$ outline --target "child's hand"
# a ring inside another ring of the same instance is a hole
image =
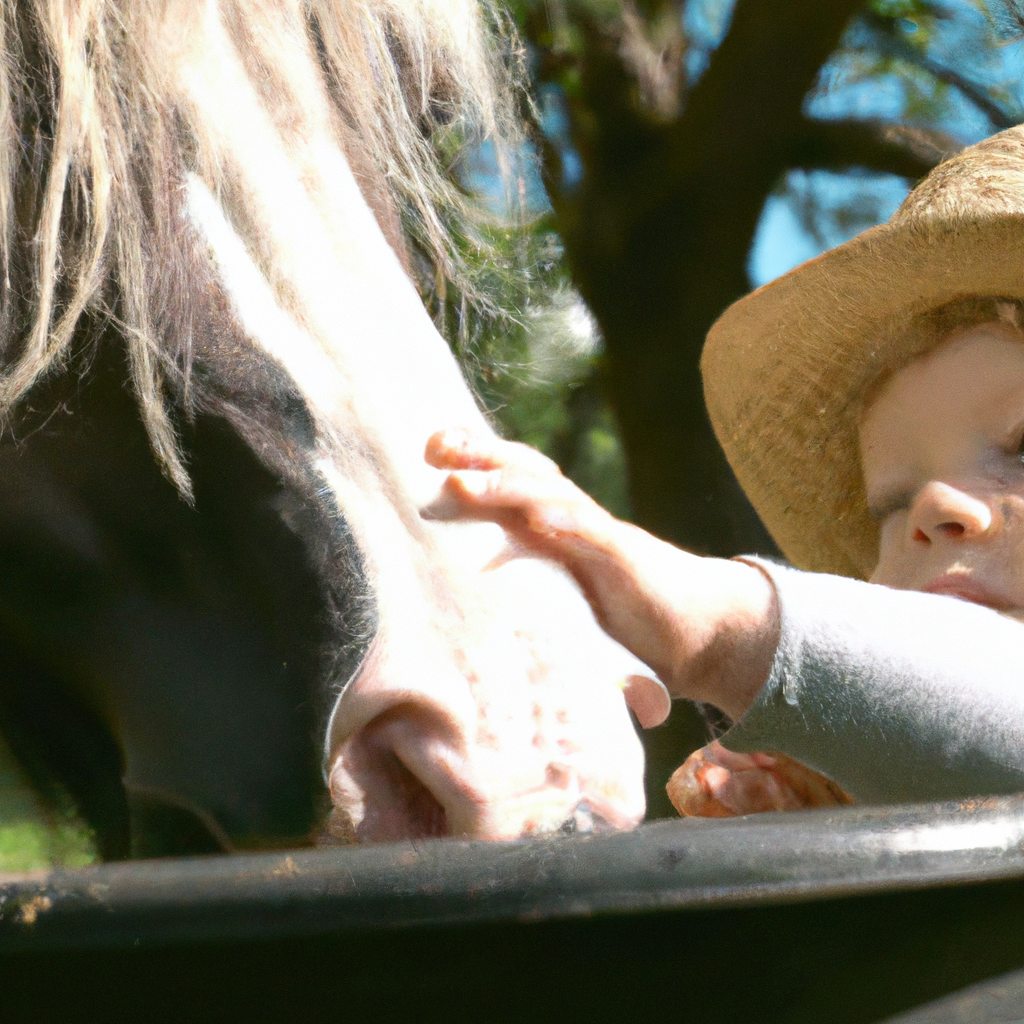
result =
[[[574,551],[581,557],[608,546],[622,524],[565,477],[555,463],[530,446],[460,429],[437,432],[427,442],[425,460],[435,467],[451,470],[441,501],[428,511],[439,517],[481,518],[497,522],[525,546],[565,563]]]
[[[694,556],[615,518],[564,477],[553,462],[527,446],[458,429],[438,432],[427,441],[426,460],[435,467],[451,470],[441,500],[427,512],[435,516],[489,519],[499,524],[526,547],[561,563],[576,578],[603,628],[656,672],[673,695],[712,702],[736,720],[743,715],[766,680],[778,641],[779,623],[775,592],[767,577],[747,563]]]
[[[724,817],[769,811],[785,811],[853,803],[852,798],[833,782],[785,755],[761,753],[746,754],[729,751],[716,741],[694,752],[681,767],[674,772],[666,787],[669,798],[678,812],[684,816]]]

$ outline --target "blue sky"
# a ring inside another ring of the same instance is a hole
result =
[[[762,285],[809,258],[892,216],[913,183],[892,175],[854,171],[843,173],[790,171],[766,204],[750,252],[748,271],[752,286]],[[872,45],[869,33],[855,24],[847,34],[843,47],[822,70],[818,89],[807,99],[806,112],[813,117],[887,121],[942,130],[967,145],[987,136],[999,127],[957,89],[948,87],[932,93],[927,116],[922,116],[920,98],[928,99],[928,79],[899,64],[883,74],[864,75],[865,51]],[[924,27],[907,18],[899,25],[908,40],[914,40],[918,32],[929,31],[927,55],[939,63],[990,89],[1011,115],[1023,109],[1024,49],[1020,41],[1005,39],[993,46],[993,24],[971,0],[948,0],[932,5],[940,16]],[[731,0],[691,0],[687,10],[698,12],[731,6]],[[999,15],[999,8],[993,3],[991,12]]]
[[[845,173],[789,171],[767,200],[749,255],[748,270],[752,287],[762,285],[809,258],[892,216],[913,183],[892,175],[853,170]],[[839,49],[821,71],[818,86],[807,99],[807,115],[823,119],[877,120],[941,130],[964,144],[973,143],[997,130],[991,119],[954,87],[935,90],[933,80],[896,61],[878,73],[870,30],[854,22]],[[981,12],[986,0],[930,0],[935,16],[919,24],[907,17],[899,21],[899,29],[910,43],[927,39],[926,53],[930,59],[992,90],[1004,109],[1024,120],[1024,43],[1008,37],[1000,40],[999,0],[989,0],[989,19]],[[688,79],[698,80],[729,27],[734,0],[689,0],[684,10],[684,29],[690,44],[686,57]],[[545,131],[562,153],[564,184],[570,187],[582,176],[582,166],[570,143],[567,120],[559,91],[553,86],[543,86],[539,97]],[[503,201],[493,151],[486,144],[471,157],[467,171],[470,184],[500,206]],[[518,173],[525,181],[529,207],[541,213],[548,205],[533,153],[526,153]],[[908,0],[876,0],[880,8],[906,8]]]

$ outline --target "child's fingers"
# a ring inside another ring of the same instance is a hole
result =
[[[799,762],[785,755],[777,754],[772,757],[773,764],[772,773],[788,788],[801,807],[817,807],[841,805],[853,803],[853,799],[831,780]]]
[[[425,451],[425,460],[435,468],[457,470],[490,470],[513,467],[543,474],[559,473],[557,467],[550,459],[527,445],[504,440],[494,435],[462,428],[449,428],[435,433],[428,439]]]
[[[733,753],[716,741],[693,753],[670,780],[666,789],[673,804],[682,815],[712,817],[829,806],[853,802],[850,797],[829,780],[799,762],[779,753]]]
[[[774,811],[794,810],[806,806],[799,797],[787,784],[787,780],[780,778],[769,769],[753,768],[735,772],[716,765],[708,768],[703,775],[702,782],[709,792],[718,802],[738,815]]]
[[[424,456],[429,465],[443,469],[491,469],[500,464],[494,457],[493,447],[485,435],[462,428],[450,428],[433,433],[427,441]]]
[[[529,545],[545,545],[558,538],[579,540],[586,534],[600,528],[601,516],[595,513],[599,507],[561,473],[556,464],[529,446],[458,428],[437,432],[429,439],[425,455],[428,462],[437,467],[451,469],[438,498],[420,512],[427,518],[447,520],[462,518],[486,519],[496,522]],[[549,551],[549,556],[558,557],[558,553]]]
[[[642,728],[652,728],[661,724],[666,720],[671,710],[671,698],[666,688],[660,681],[644,675],[633,674],[627,677],[624,687],[624,694],[626,702],[635,715]]]
[[[701,750],[702,754],[705,760],[721,766],[733,772],[742,771],[758,768],[773,768],[777,760],[773,756],[764,752],[746,753],[735,752],[725,747],[715,739]]]
[[[452,471],[446,482],[446,488],[473,505],[523,509],[558,498],[558,487],[553,487],[550,480],[533,475],[503,468],[489,471],[473,470]]]
[[[471,518],[495,521],[517,535],[532,534],[549,537],[554,530],[552,523],[558,505],[565,500],[557,483],[567,483],[562,477],[544,477],[509,469],[492,470],[457,470],[449,474],[438,498],[420,513],[428,518],[446,520]]]
[[[723,766],[708,748],[693,753],[670,779],[666,788],[668,796],[678,812],[684,816],[719,817],[795,809],[801,805],[785,785],[768,769],[751,766],[740,769],[731,769]]]
[[[570,481],[560,475],[540,475],[517,468],[505,468],[491,471],[467,470],[451,472],[445,484],[445,491],[463,505],[472,514],[516,526],[517,532],[526,531],[542,536],[573,530],[579,517],[577,506],[585,506],[582,495]],[[517,523],[509,523],[509,516],[516,516]]]
[[[729,817],[734,815],[734,811],[720,803],[712,794],[704,783],[703,776],[706,772],[707,764],[701,757],[701,750],[693,754],[673,773],[666,786],[666,793],[677,812],[684,817]]]

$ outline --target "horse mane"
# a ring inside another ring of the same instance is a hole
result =
[[[490,137],[502,153],[519,143],[518,86],[521,58],[513,29],[486,0],[0,0],[0,390],[0,420],[8,419],[15,405],[41,375],[67,362],[71,341],[84,316],[117,323],[126,342],[132,379],[151,442],[169,477],[186,497],[192,492],[167,399],[168,388],[188,391],[190,338],[172,296],[187,285],[153,278],[159,254],[173,249],[181,213],[175,207],[184,174],[204,164],[203,126],[192,123],[173,92],[171,72],[158,43],[160,25],[177,10],[184,22],[201,10],[213,11],[227,25],[266,103],[273,105],[275,82],[287,87],[290,70],[274,60],[282,24],[308,36],[307,50],[338,115],[338,134],[364,194],[399,254],[403,239],[441,284],[447,279],[471,295],[473,285],[454,240],[472,230],[475,203],[450,173],[453,156],[468,139]],[[208,160],[198,171],[217,190],[224,177]]]

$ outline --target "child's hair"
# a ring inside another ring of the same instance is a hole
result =
[[[890,320],[879,340],[879,350],[885,353],[885,369],[874,377],[860,397],[860,409],[867,409],[888,380],[903,367],[933,350],[954,334],[987,324],[1001,324],[1010,328],[1024,340],[1024,300],[994,296],[973,296],[955,300],[921,313],[897,316]]]
[[[958,299],[912,317],[900,324],[897,320],[890,328],[900,330],[910,342],[919,340],[924,350],[934,347],[953,332],[991,323],[1002,323],[1024,333],[1024,300],[989,296]]]

